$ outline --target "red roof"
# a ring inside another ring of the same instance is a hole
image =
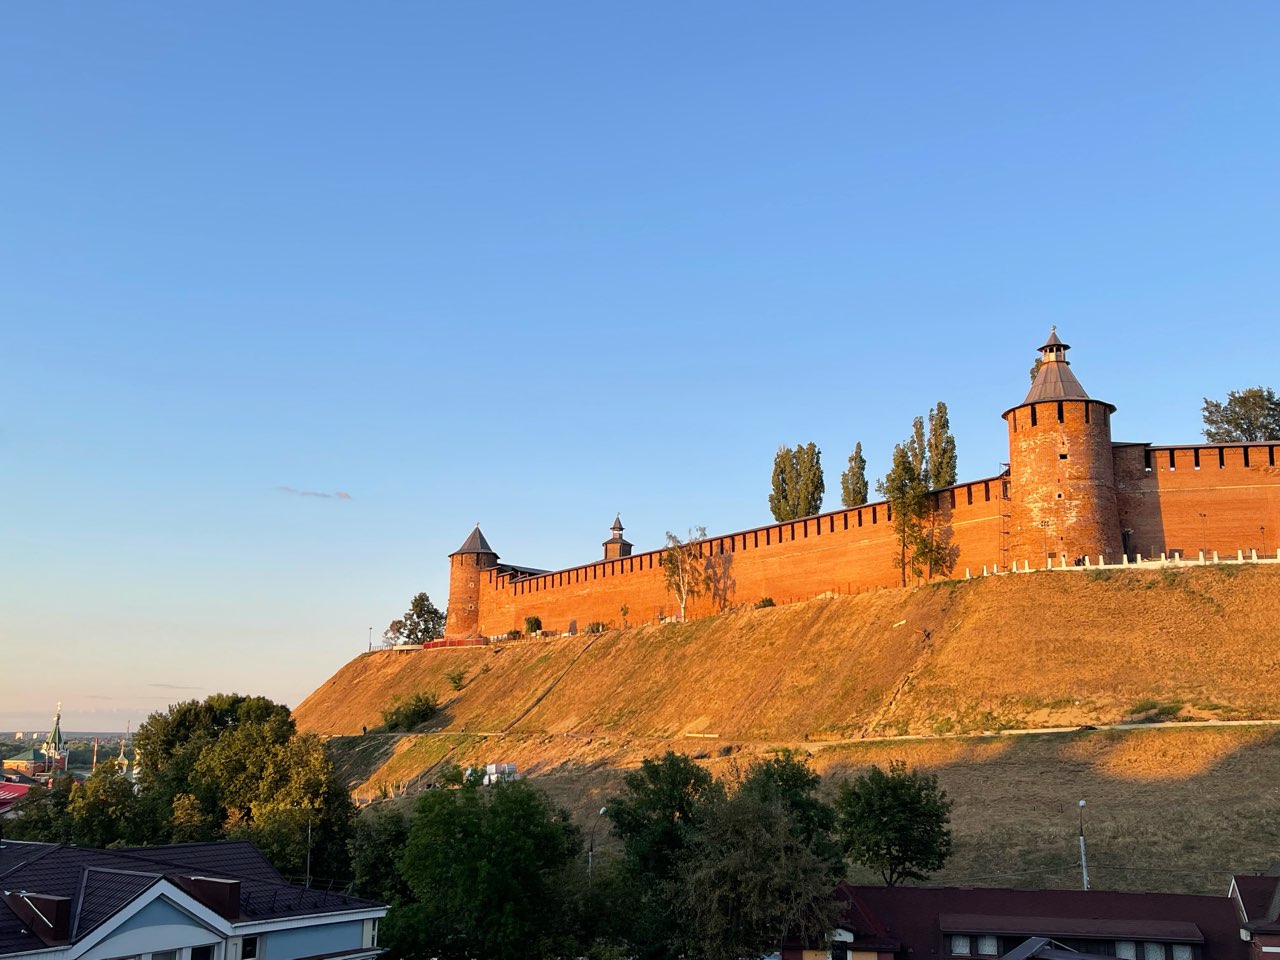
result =
[[[943,955],[944,932],[1060,937],[1203,943],[1203,960],[1247,960],[1249,947],[1239,939],[1236,909],[1230,897],[1098,891],[842,886],[841,895],[850,904],[841,926],[856,935],[854,950],[861,942],[897,939],[914,960],[937,960]]]

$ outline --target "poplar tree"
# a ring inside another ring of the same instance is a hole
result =
[[[769,498],[770,509],[775,520],[784,521],[811,516],[820,512],[825,487],[821,464],[821,451],[813,442],[792,448],[781,446],[775,457],[773,476],[773,490]]]
[[[928,415],[927,458],[929,483],[930,489],[937,490],[955,485],[957,478],[957,459],[955,439],[950,430],[947,406],[940,400]]]
[[[862,452],[861,442],[857,442],[848,462],[848,469],[841,474],[842,504],[845,508],[854,508],[867,503],[869,489],[866,474],[866,462]]]
[[[901,572],[901,585],[906,587],[908,571],[917,578],[923,575],[925,558],[920,547],[928,542],[924,535],[924,518],[928,511],[928,486],[917,465],[911,448],[914,443],[910,440],[905,444],[895,445],[890,470],[883,479],[877,481],[876,490],[889,504],[892,526],[899,545],[899,555],[894,562]]]

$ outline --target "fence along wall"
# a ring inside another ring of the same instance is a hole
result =
[[[848,593],[898,585],[901,577],[893,562],[899,550],[886,503],[882,502],[708,538],[700,546],[713,571],[710,591],[690,604],[688,616],[698,616],[735,606],[753,604],[766,595],[778,602],[814,597],[825,592]],[[673,597],[666,588],[661,568],[662,549],[533,576],[489,570],[480,572],[479,633],[492,636],[523,627],[525,616],[539,616],[545,630],[560,632],[596,621],[621,627],[625,605],[629,624],[653,621],[679,612]],[[1007,562],[1007,478],[995,477],[950,487],[934,494],[937,527],[948,534],[956,556],[956,571]]]
[[[1239,550],[1257,549],[1260,554],[1274,552],[1280,542],[1280,443],[1210,444],[1178,446],[1116,445],[1115,470],[1121,527],[1130,531],[1128,553],[1157,556],[1178,551],[1192,558],[1202,549],[1233,555]]]

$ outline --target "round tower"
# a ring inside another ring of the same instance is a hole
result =
[[[1031,562],[1033,566],[1072,564],[1084,556],[1118,563],[1122,550],[1110,426],[1114,405],[1090,398],[1070,369],[1066,356],[1069,346],[1058,338],[1055,327],[1041,350],[1041,360],[1031,388],[1023,402],[1002,414],[1008,425],[1010,454],[1010,561]]]
[[[445,637],[466,637],[476,635],[479,631],[481,578],[483,571],[496,567],[498,556],[491,548],[477,524],[466,540],[450,557],[450,585]]]

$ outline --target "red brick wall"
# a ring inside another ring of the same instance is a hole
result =
[[[1273,557],[1280,542],[1280,443],[1225,446],[1148,447],[1141,445],[1116,446],[1114,456],[1121,526],[1132,530],[1129,549],[1146,557],[1181,551],[1185,557],[1194,558],[1202,548],[1234,557],[1237,550],[1265,552]]]
[[[885,504],[879,503],[715,537],[704,541],[703,550],[723,570],[721,595],[700,597],[690,606],[689,617],[714,612],[718,607],[754,604],[767,595],[779,603],[812,597],[828,591],[846,593],[898,585],[901,577],[893,562],[897,546]],[[638,623],[675,615],[679,609],[663,581],[660,550],[600,562],[533,577],[521,577],[492,570],[480,570],[478,631],[491,636],[522,627],[526,616],[539,615],[546,631],[565,631],[573,621],[580,630],[592,621],[621,626],[623,605],[628,607],[627,622]],[[948,529],[957,553],[956,574],[963,576],[966,565],[979,574],[983,565],[1002,564],[1003,479],[994,478],[953,487],[935,494],[939,529]],[[451,578],[450,635],[454,635],[453,595]]]
[[[1118,562],[1122,551],[1110,427],[1110,405],[1097,401],[1066,400],[1024,404],[1006,413],[1010,445],[1011,549],[1018,558],[1042,566],[1047,556],[1058,565],[1065,556],[1069,564],[1079,556],[1104,557],[1110,562]]]

